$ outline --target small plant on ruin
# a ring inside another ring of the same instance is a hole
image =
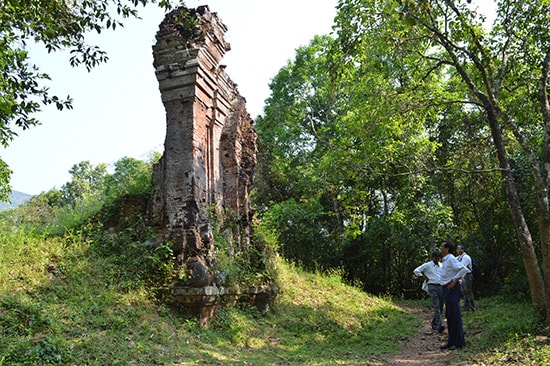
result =
[[[233,233],[238,232],[238,219],[236,214],[226,211],[223,222],[217,216],[211,215],[210,219],[213,223],[213,227],[215,246],[215,255],[217,276],[221,284],[225,287],[239,286],[240,287],[248,287],[274,284],[276,280],[275,271],[277,253],[275,241],[263,232],[258,230],[252,234],[245,245],[237,241]]]

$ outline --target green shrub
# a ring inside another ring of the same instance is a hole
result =
[[[212,215],[208,218],[212,224],[215,244],[215,269],[220,284],[225,287],[238,286],[243,288],[261,285],[272,284],[276,282],[277,242],[277,238],[259,225],[255,225],[249,243],[235,243],[233,236],[239,229],[237,215],[225,211],[223,222],[217,216]]]

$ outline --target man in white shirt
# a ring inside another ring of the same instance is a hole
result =
[[[440,277],[439,273],[440,267],[439,261],[442,255],[438,252],[432,252],[432,260],[423,264],[416,268],[413,272],[417,277],[423,277],[425,282],[427,285],[427,291],[431,299],[434,312],[433,318],[431,324],[432,329],[442,333],[444,330],[442,315],[444,302],[443,289],[440,283]]]
[[[441,245],[440,250],[442,257],[442,263],[440,271],[440,283],[443,287],[448,331],[448,342],[440,347],[442,349],[454,350],[465,346],[464,332],[460,310],[460,301],[461,289],[460,280],[471,271],[455,258],[453,254],[455,247],[450,241],[446,241]]]
[[[463,294],[464,294],[463,309],[465,311],[475,311],[473,291],[473,275],[472,271],[473,267],[473,263],[471,258],[465,251],[465,247],[462,245],[457,245],[457,260],[459,261],[471,271],[465,275],[461,282]]]

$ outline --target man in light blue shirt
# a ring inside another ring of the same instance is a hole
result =
[[[442,257],[442,263],[440,271],[440,283],[443,288],[445,300],[445,305],[448,330],[448,342],[439,348],[443,349],[454,350],[465,346],[465,342],[460,306],[461,286],[459,281],[471,271],[455,258],[453,254],[455,247],[450,241],[446,241],[441,245],[440,250]]]
[[[427,291],[431,299],[434,312],[433,318],[431,324],[432,329],[442,333],[446,327],[443,326],[442,315],[444,300],[443,289],[440,283],[440,266],[439,261],[442,255],[438,252],[432,252],[432,260],[423,264],[416,268],[413,272],[417,277],[423,277],[427,286]]]

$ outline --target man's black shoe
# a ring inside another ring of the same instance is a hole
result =
[[[448,343],[445,344],[440,347],[441,350],[448,350],[453,351],[461,348],[463,347],[458,347],[454,345],[448,345]]]
[[[445,327],[444,326],[440,326],[438,330],[439,333],[442,333],[445,329]]]

